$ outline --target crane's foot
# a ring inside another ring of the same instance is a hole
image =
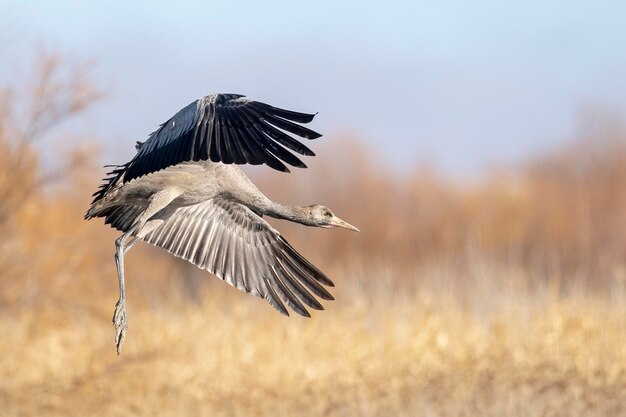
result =
[[[126,315],[125,300],[119,299],[116,304],[112,321],[114,328],[115,326],[116,334],[115,339],[117,354],[120,354],[122,345],[125,339],[128,326]]]

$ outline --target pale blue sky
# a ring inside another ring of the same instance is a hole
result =
[[[446,171],[456,173],[475,172],[492,163],[510,163],[555,145],[573,135],[581,108],[599,105],[626,116],[626,2],[473,1],[461,2],[398,2],[368,3],[360,1],[270,2],[154,2],[6,1],[0,4],[0,60],[9,64],[2,73],[12,74],[23,70],[15,63],[27,58],[36,44],[56,49],[73,58],[93,59],[97,65],[94,75],[109,96],[85,119],[101,140],[106,162],[122,162],[132,155],[134,140],[143,140],[154,127],[190,101],[209,92],[234,92],[290,109],[320,113],[313,125],[330,140],[340,133],[352,133],[379,151],[393,164],[407,168],[420,161],[430,160]]]

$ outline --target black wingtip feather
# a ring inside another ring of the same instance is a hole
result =
[[[253,102],[251,107],[255,107],[260,110],[283,118],[292,121],[300,123],[310,123],[317,114],[317,113],[312,114],[297,112],[275,107],[265,103],[259,102]]]
[[[314,156],[314,152],[300,142],[296,140],[282,131],[276,128],[264,120],[260,119],[259,121],[260,125],[259,128],[267,135],[274,140],[278,142],[288,148],[303,155],[310,156]]]
[[[322,136],[321,134],[305,127],[301,126],[283,118],[267,114],[265,117],[265,120],[277,127],[284,130],[304,138],[310,139],[311,140],[316,139]]]

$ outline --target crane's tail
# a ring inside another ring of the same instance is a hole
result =
[[[84,220],[88,220],[92,218],[102,217],[106,217],[110,212],[114,208],[119,205],[114,200],[113,195],[108,195],[109,198],[105,198],[93,201],[84,216]]]
[[[103,217],[97,214],[106,207],[111,206],[111,202],[115,197],[119,188],[123,183],[125,168],[126,170],[126,165],[105,165],[105,168],[115,168],[107,173],[107,177],[103,178],[103,182],[98,189],[93,195],[94,198],[89,209],[85,215],[85,219],[87,220],[94,217]]]
[[[130,229],[141,215],[145,208],[140,206],[126,204],[120,205],[107,205],[94,203],[85,215],[85,220],[98,217],[105,217],[105,224],[109,224],[114,228],[120,231],[125,232]]]

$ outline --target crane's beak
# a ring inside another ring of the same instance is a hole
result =
[[[333,226],[344,228],[353,231],[360,232],[360,230],[354,226],[350,224],[335,216],[331,220],[330,224]]]

